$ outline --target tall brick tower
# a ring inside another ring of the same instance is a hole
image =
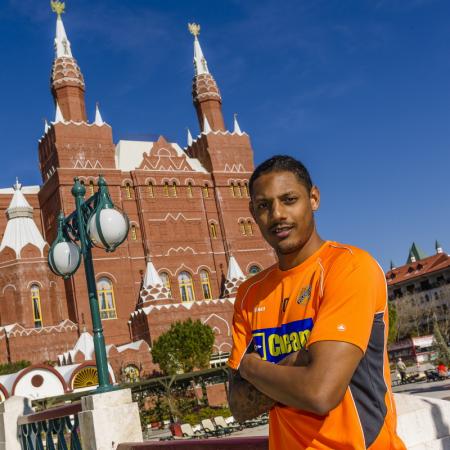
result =
[[[233,254],[243,268],[248,268],[251,263],[252,255],[259,260],[263,260],[266,267],[274,262],[273,254],[262,238],[248,210],[249,193],[248,188],[248,180],[254,168],[253,163],[253,153],[249,136],[242,132],[235,116],[233,131],[228,131],[225,126],[222,110],[222,98],[217,84],[209,70],[207,62],[202,50],[199,39],[200,26],[196,24],[189,24],[189,30],[194,36],[194,73],[192,93],[194,106],[198,117],[201,132],[196,139],[188,138],[188,146],[186,150],[189,155],[198,159],[211,175],[213,181],[216,207],[218,213],[225,251],[228,261]]]
[[[85,102],[85,83],[83,75],[74,57],[61,15],[65,5],[60,2],[52,2],[52,7],[57,16],[56,22],[55,55],[50,79],[51,91],[55,104],[55,120],[46,127],[45,132],[39,143],[39,158],[43,184],[39,194],[39,201],[42,210],[45,241],[52,243],[56,235],[56,218],[61,210],[67,215],[75,209],[74,200],[71,194],[74,176],[78,176],[87,187],[86,198],[93,194],[97,184],[98,174],[103,174],[109,185],[112,198],[117,205],[121,206],[121,171],[116,169],[115,158],[115,148],[110,125],[104,122],[97,105],[94,121],[90,123],[87,118]],[[112,255],[93,248],[93,253],[97,274],[108,273],[110,278],[117,280],[116,296],[128,291],[132,296],[135,283],[124,269],[129,261],[125,250],[121,248]],[[73,278],[64,282],[58,280],[66,294],[69,318],[78,324],[85,318],[87,327],[90,328],[90,316],[83,268],[77,272]],[[115,313],[115,320],[104,322],[105,335],[110,338],[109,342],[122,343],[129,337],[128,322],[130,304],[121,304]],[[137,299],[139,285],[134,296]]]

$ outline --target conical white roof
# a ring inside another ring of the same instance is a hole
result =
[[[77,341],[72,351],[71,352],[74,357],[78,351],[82,352],[85,356],[85,360],[94,359],[94,343],[92,335],[86,331],[83,331]]]
[[[31,244],[37,247],[43,256],[43,250],[46,244],[36,224],[33,219],[33,209],[28,202],[21,191],[21,184],[16,180],[13,197],[6,212],[8,220],[4,235],[0,247],[0,251],[7,247],[11,248],[15,251],[17,258],[20,258],[20,252],[26,245]]]
[[[100,126],[104,125],[104,121],[103,120],[100,112],[98,102],[96,105],[95,118],[95,122],[94,120],[95,125]]]
[[[64,122],[64,118],[62,114],[62,112],[60,108],[58,103],[56,101],[56,107],[55,118],[54,123]]]
[[[234,256],[230,256],[229,260],[227,276],[227,280],[245,279],[245,276],[240,267],[237,261]]]
[[[58,14],[57,18],[56,27],[56,36],[54,42],[56,58],[63,57],[73,57],[72,55],[70,42],[67,37],[64,25],[62,20],[61,15]]]
[[[152,261],[148,259],[147,263],[146,270],[143,281],[143,287],[147,289],[150,288],[163,285],[161,278],[156,270],[154,265]]]

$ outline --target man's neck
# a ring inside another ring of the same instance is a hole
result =
[[[278,254],[279,264],[280,270],[285,271],[297,266],[303,262],[318,250],[322,245],[325,241],[321,239],[317,232],[314,230],[307,242],[302,246],[300,250],[289,254]]]

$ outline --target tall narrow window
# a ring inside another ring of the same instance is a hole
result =
[[[33,315],[34,327],[37,328],[41,328],[42,326],[42,314],[41,310],[40,291],[39,287],[36,283],[31,286],[31,295]]]
[[[169,186],[168,182],[165,182],[163,186],[163,192],[164,196],[168,197],[169,195]]]
[[[171,190],[173,198],[174,197],[178,196],[177,195],[177,187],[175,182],[173,182],[172,185]]]
[[[253,234],[252,222],[249,219],[246,224],[246,234],[250,236],[254,235]]]
[[[239,222],[240,231],[242,235],[246,235],[246,230],[245,223],[243,220]]]
[[[213,239],[217,238],[217,229],[215,224],[214,223],[210,223],[210,234],[212,239],[213,237]]]
[[[148,184],[148,191],[149,197],[154,197],[154,186],[152,181],[151,180]]]
[[[113,286],[111,280],[105,277],[98,279],[97,286],[97,290],[100,313],[101,319],[114,319],[117,317],[116,312],[114,294]]]
[[[131,199],[132,198],[131,185],[128,183],[126,183],[125,187],[126,197],[127,199]]]
[[[183,302],[195,301],[194,287],[192,277],[189,272],[183,271],[178,275],[178,279],[181,297]]]
[[[241,193],[240,188],[237,183],[235,184],[233,184],[234,197],[241,197]]]
[[[190,181],[187,186],[187,193],[188,197],[192,198],[193,197],[193,193],[192,184]]]
[[[136,241],[137,239],[137,232],[136,227],[135,225],[131,225],[130,231],[131,239],[131,240]]]
[[[212,299],[211,289],[209,273],[205,270],[201,270],[200,273],[200,277],[202,290],[204,299],[208,300]]]
[[[249,193],[248,184],[246,181],[243,186],[243,190],[245,197],[249,198]]]
[[[235,183],[231,183],[229,187],[230,187],[230,192],[233,198],[234,196],[235,198],[234,184]]]
[[[94,184],[93,180],[90,180],[89,184],[89,188],[90,196],[94,195]]]
[[[162,272],[159,274],[163,284],[164,288],[168,289],[169,295],[171,298],[172,296],[171,286],[169,274],[166,272]]]
[[[203,195],[205,198],[209,198],[209,187],[206,183],[203,188]]]
[[[242,188],[241,183],[239,183],[237,184],[238,192],[238,197],[242,197]]]

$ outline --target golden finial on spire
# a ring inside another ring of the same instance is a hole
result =
[[[62,16],[60,15],[65,12],[65,2],[61,2],[60,0],[56,0],[56,1],[51,0],[50,2],[52,11],[56,13],[58,16]]]
[[[196,37],[200,34],[200,25],[195,23],[188,23],[188,28],[190,33]]]

